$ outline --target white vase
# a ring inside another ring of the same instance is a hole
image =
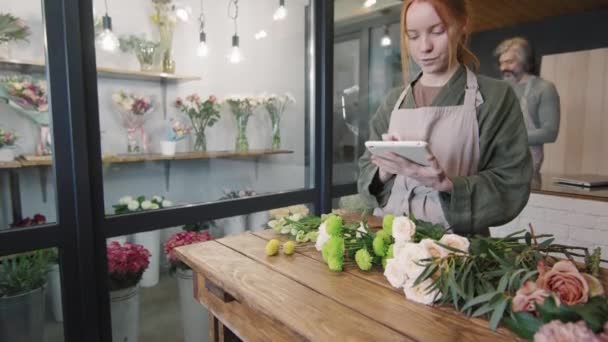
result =
[[[129,342],[134,342],[138,341],[139,331],[139,289],[137,285],[129,288],[110,292],[111,302],[112,341]]]
[[[15,158],[15,153],[13,148],[0,148],[0,162],[6,162],[13,161]]]
[[[160,144],[161,150],[161,154],[165,156],[174,156],[176,151],[176,142],[174,141],[161,141]]]
[[[248,221],[248,226],[249,230],[256,231],[260,231],[268,228],[267,224],[269,220],[269,215],[268,211],[261,211],[263,212],[258,212],[249,214]]]
[[[160,252],[160,231],[158,230],[135,234],[133,239],[134,243],[144,246],[150,253],[150,259],[149,266],[143,274],[140,284],[143,287],[152,287],[158,284],[159,280]]]
[[[227,218],[220,220],[219,224],[223,231],[225,236],[231,235],[240,234],[246,231],[247,223],[247,215],[238,215],[240,216],[235,216]]]
[[[107,239],[106,242],[108,246],[111,242],[115,241],[123,245],[127,242],[127,236],[125,235],[121,236],[113,237]]]
[[[55,263],[56,264],[50,264],[47,269],[47,275],[48,287],[47,296],[53,316],[56,322],[63,322],[62,305],[61,286],[59,265]]]
[[[209,326],[208,311],[195,299],[193,291],[193,274],[192,270],[177,270],[177,277],[180,301],[181,314],[181,318],[184,337],[184,342],[207,342],[209,335]]]

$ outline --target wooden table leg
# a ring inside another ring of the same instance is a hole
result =
[[[212,342],[219,342],[218,325],[219,321],[210,311],[209,314],[209,341]]]

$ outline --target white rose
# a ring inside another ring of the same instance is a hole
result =
[[[398,262],[402,264],[405,270],[406,274],[409,279],[417,279],[423,272],[425,267],[418,265],[421,263],[420,260],[430,258],[431,256],[430,254],[422,245],[413,243],[408,243],[399,254],[399,258],[395,258]]]
[[[361,238],[362,236],[361,232],[362,233],[366,233],[368,232],[363,223],[361,223],[357,230],[356,237],[357,238]]]
[[[147,210],[151,209],[152,206],[152,202],[147,200],[146,200],[141,203],[141,207],[143,210]]]
[[[119,204],[125,205],[129,205],[128,204],[134,201],[132,197],[133,196],[125,196],[121,198],[120,197]]]
[[[157,204],[156,203],[152,203],[150,209],[154,210],[159,209],[160,209],[160,206]]]
[[[420,243],[420,245],[424,247],[429,253],[432,257],[437,258],[442,258],[446,257],[449,253],[449,251],[442,247],[437,244],[434,240],[430,239],[423,239]]]
[[[171,201],[167,200],[163,200],[162,203],[162,207],[164,208],[173,206],[173,203]]]
[[[330,238],[329,234],[327,232],[326,227],[326,223],[322,223],[319,228],[319,234],[316,241],[315,246],[318,251],[321,251],[323,246]]]
[[[278,225],[279,221],[277,220],[270,220],[267,224],[269,228],[274,228]]]
[[[304,205],[293,205],[295,206],[290,206],[286,208],[293,214],[299,213],[305,216],[309,214],[309,208]]]
[[[445,245],[462,251],[466,253],[468,253],[469,248],[470,244],[469,240],[467,238],[454,234],[446,234],[440,239],[440,243]]]
[[[415,233],[415,229],[416,227],[414,222],[407,217],[403,216],[398,217],[394,218],[392,229],[392,233],[395,241],[402,241],[406,242],[411,241]]]
[[[384,275],[392,286],[396,288],[401,288],[404,284],[408,278],[407,277],[405,270],[402,263],[397,259],[394,258],[387,260],[386,269],[385,267]]]
[[[163,199],[161,196],[156,195],[152,197],[152,201],[154,201],[160,203],[164,200]]]
[[[131,211],[135,211],[139,209],[140,205],[138,201],[133,201],[128,204],[128,209]]]
[[[402,253],[406,246],[411,243],[407,242],[399,241],[400,242],[395,242],[393,248],[393,257],[395,258],[399,258],[401,253]]]
[[[289,216],[289,209],[285,208],[277,208],[279,209],[274,209],[269,212],[271,216],[272,217],[276,219],[281,219],[285,217]]]
[[[429,293],[428,287],[432,284],[433,280],[431,279],[427,279],[414,287],[413,286],[415,279],[411,279],[405,282],[403,287],[406,298],[412,301],[423,304],[427,305],[431,305],[435,300],[440,299],[441,295],[438,290],[430,291]]]
[[[289,218],[290,220],[295,221],[300,221],[303,217],[303,215],[299,213],[298,213],[291,215]]]

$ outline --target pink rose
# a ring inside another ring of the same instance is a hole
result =
[[[537,280],[537,286],[542,289],[555,293],[564,304],[569,305],[573,305],[587,302],[589,297],[589,286],[584,278],[573,263],[569,261],[560,261],[554,265],[552,269],[547,271],[545,265],[539,265],[539,277]]]
[[[599,340],[591,330],[586,326],[585,322],[581,321],[574,323],[563,323],[559,320],[555,320],[542,326],[534,336],[534,342],[597,342]]]
[[[536,282],[528,281],[517,291],[515,296],[512,302],[512,308],[513,312],[535,312],[535,304],[542,305],[547,297],[551,296],[551,293],[543,289],[537,287]],[[556,298],[556,304],[559,305],[559,299]]]

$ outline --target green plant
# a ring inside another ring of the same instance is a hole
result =
[[[0,13],[0,43],[6,43],[12,41],[27,41],[27,37],[31,34],[29,27],[24,23],[24,21],[10,14]]]
[[[34,290],[42,286],[46,283],[46,278],[47,266],[52,258],[52,253],[48,250],[40,250],[33,252],[14,254],[0,258],[0,298],[14,296]]]

